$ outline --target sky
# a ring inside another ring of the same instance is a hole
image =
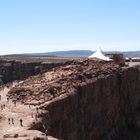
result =
[[[103,51],[133,51],[140,50],[140,0],[0,0],[0,54],[25,53],[42,52],[46,52],[68,50],[95,50],[99,47],[101,47]]]

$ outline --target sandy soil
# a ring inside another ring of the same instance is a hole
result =
[[[135,66],[140,65],[140,62],[127,62],[126,64],[130,66],[131,67]]]
[[[18,134],[25,131],[29,128],[32,123],[36,121],[35,116],[37,114],[36,109],[36,107],[32,106],[25,105],[20,103],[16,103],[16,106],[12,100],[7,101],[7,96],[6,96],[9,90],[17,84],[15,83],[10,86],[11,87],[6,87],[6,86],[0,89],[0,94],[1,98],[0,103],[0,116],[2,116],[2,118],[0,120],[0,140],[2,140],[4,135],[11,134]],[[20,125],[20,119],[24,120],[23,121],[23,126]],[[3,109],[2,110],[2,105],[5,105],[5,108]],[[13,123],[15,124],[12,124],[12,117],[14,121]],[[8,118],[9,119],[10,117],[10,122],[9,122]]]

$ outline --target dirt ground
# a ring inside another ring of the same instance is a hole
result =
[[[25,105],[18,102],[16,102],[16,103],[11,100],[8,99],[7,96],[8,91],[18,83],[14,83],[9,86],[5,86],[0,88],[0,98],[1,96],[0,105],[0,117],[1,115],[0,122],[0,140],[10,140],[14,139],[12,137],[16,136],[16,134],[18,134],[20,138],[20,139],[17,140],[25,140],[25,136],[27,139],[27,137],[32,140],[37,134],[38,137],[39,133],[40,132],[35,132],[30,130],[29,132],[28,129],[32,123],[37,121],[36,117],[35,117],[37,113],[36,108],[37,107]],[[20,121],[21,119],[23,120],[22,125],[21,125]]]
[[[140,62],[129,62],[125,63],[127,64],[131,67],[135,66],[140,65]]]

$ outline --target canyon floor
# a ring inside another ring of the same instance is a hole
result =
[[[20,140],[24,140],[26,139],[31,140],[36,137],[40,137],[46,139],[46,140],[50,140],[54,139],[50,137],[47,138],[44,134],[36,130],[28,130],[30,127],[32,123],[37,121],[37,116],[36,118],[37,113],[37,109],[36,111],[37,106],[35,107],[31,105],[25,105],[19,102],[15,102],[12,100],[8,99],[7,95],[10,89],[14,87],[14,86],[18,84],[19,83],[15,83],[15,82],[5,86],[1,86],[0,91],[0,95],[1,99],[0,101],[1,107],[0,112],[1,116],[0,121],[0,140],[11,140],[15,139]],[[20,123],[20,122],[21,118],[23,120],[22,127]],[[4,106],[6,107],[3,107]]]

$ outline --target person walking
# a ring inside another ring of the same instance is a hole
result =
[[[39,112],[39,108],[37,106],[36,111],[38,114]]]
[[[7,102],[9,102],[9,97],[7,97]]]
[[[11,120],[9,117],[8,120],[9,125]]]
[[[6,105],[4,104],[3,104],[3,108],[4,110]]]
[[[36,113],[35,115],[35,119],[37,122],[38,118],[38,115]]]
[[[14,118],[12,118],[12,123],[14,126]]]
[[[3,109],[3,105],[1,103],[1,112]]]
[[[14,101],[14,104],[16,108],[16,101]]]
[[[20,119],[20,124],[21,128],[23,125],[23,121],[24,120]]]

